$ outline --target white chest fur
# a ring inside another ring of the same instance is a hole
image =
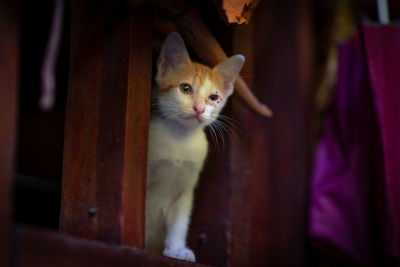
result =
[[[148,152],[149,164],[152,164],[160,160],[166,160],[179,164],[180,161],[190,161],[194,163],[202,163],[207,153],[208,144],[203,130],[199,129],[187,135],[181,135],[168,128],[158,118],[150,121],[149,136],[149,148]]]
[[[177,218],[176,214],[173,214],[176,205],[187,205],[190,207],[192,203],[193,191],[198,179],[205,158],[207,154],[208,144],[204,131],[199,129],[185,135],[180,134],[162,123],[161,119],[151,119],[149,133],[148,165],[147,184],[146,207],[146,249],[157,253],[162,248],[165,235],[168,222],[172,217]],[[180,210],[187,210],[186,213],[190,213],[190,209],[180,208]],[[183,217],[189,217],[189,214],[182,214]]]

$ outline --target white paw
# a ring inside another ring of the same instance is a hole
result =
[[[174,258],[183,260],[195,262],[195,256],[191,249],[186,248],[174,249],[169,249],[165,248],[163,252],[163,255]]]

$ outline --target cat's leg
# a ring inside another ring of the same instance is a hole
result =
[[[164,243],[166,232],[165,225],[162,223],[163,219],[161,211],[153,206],[147,204],[152,201],[146,200],[146,217],[145,246],[145,250],[149,252],[160,254],[162,253],[164,247]]]
[[[190,192],[183,195],[173,204],[167,216],[167,234],[165,242],[165,247],[163,253],[166,256],[189,261],[195,261],[195,256],[193,252],[186,247],[186,238],[188,230],[193,198],[193,192]]]

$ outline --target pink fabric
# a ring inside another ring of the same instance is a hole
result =
[[[376,107],[382,139],[385,174],[386,192],[388,214],[385,237],[385,245],[389,253],[398,257],[400,256],[399,244],[400,238],[400,25],[391,25],[387,26],[375,25],[364,25],[363,30],[371,84],[373,89]]]
[[[331,109],[326,118],[323,135],[317,147],[311,184],[309,227],[310,238],[318,248],[331,256],[366,265],[377,264],[387,255],[399,257],[400,223],[400,25],[384,26],[362,25],[362,32],[339,46],[339,68],[336,95]]]

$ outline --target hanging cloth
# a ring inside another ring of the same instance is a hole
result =
[[[338,47],[339,59],[337,88],[333,104],[325,120],[324,132],[317,147],[312,174],[309,221],[309,235],[315,246],[331,257],[365,265],[377,264],[386,255],[399,257],[400,197],[400,25],[393,26],[373,26],[364,24],[360,33]]]
[[[333,104],[325,120],[324,133],[319,142],[315,157],[313,175],[311,185],[310,214],[310,235],[315,244],[326,253],[335,258],[348,258],[361,263],[367,264],[372,262],[372,226],[371,221],[372,215],[370,207],[371,199],[371,179],[369,166],[373,163],[370,155],[372,136],[369,119],[373,110],[372,101],[372,96],[367,77],[367,70],[362,51],[360,35],[358,34],[338,47],[339,60],[337,89]]]
[[[376,111],[378,116],[379,128],[381,134],[384,165],[384,176],[386,196],[386,208],[387,212],[386,224],[384,228],[385,233],[384,237],[385,247],[390,255],[400,257],[400,166],[400,24],[384,25],[372,25],[366,23],[362,26],[371,85],[373,89]]]

